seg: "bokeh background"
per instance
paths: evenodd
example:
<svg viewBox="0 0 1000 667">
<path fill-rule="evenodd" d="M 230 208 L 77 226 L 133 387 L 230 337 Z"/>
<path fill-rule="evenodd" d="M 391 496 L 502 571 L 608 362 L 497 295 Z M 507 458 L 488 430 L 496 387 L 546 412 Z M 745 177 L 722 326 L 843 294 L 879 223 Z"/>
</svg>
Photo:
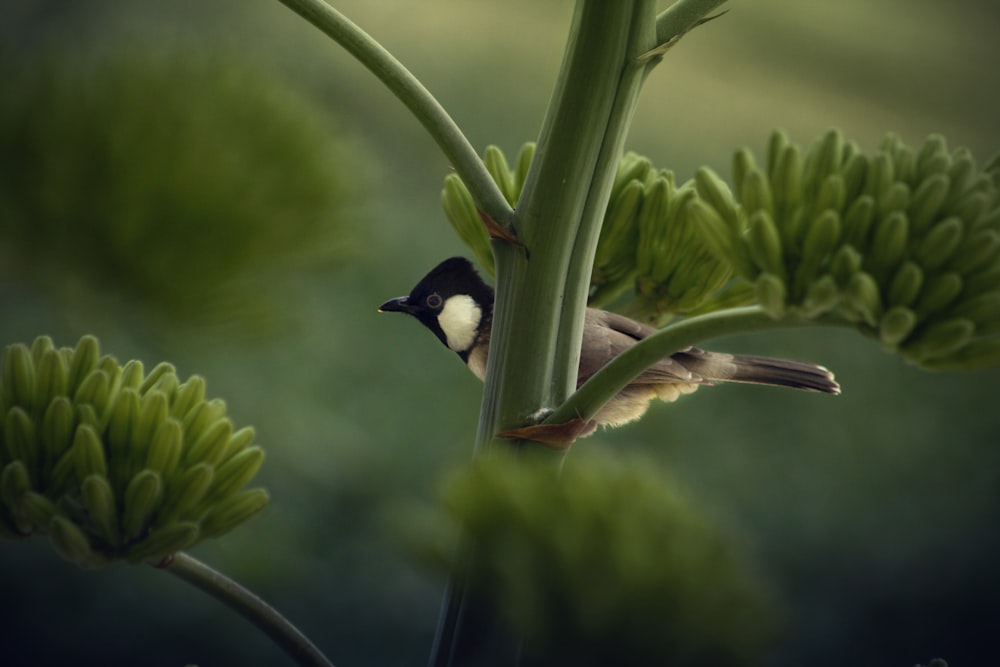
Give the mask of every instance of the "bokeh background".
<svg viewBox="0 0 1000 667">
<path fill-rule="evenodd" d="M 172 360 L 182 375 L 203 374 L 239 425 L 253 423 L 269 457 L 260 476 L 273 498 L 263 515 L 193 554 L 239 579 L 287 614 L 339 665 L 413 665 L 425 662 L 445 577 L 419 557 L 409 512 L 434 508 L 442 475 L 470 460 L 480 384 L 417 323 L 374 312 L 383 299 L 404 293 L 437 260 L 465 251 L 445 223 L 437 199 L 448 164 L 405 109 L 335 45 L 276 1 L 10 0 L 0 6 L 0 337 L 4 345 L 47 333 L 64 346 L 91 332 L 119 359 Z M 783 607 L 784 635 L 766 665 L 911 665 L 941 655 L 956 665 L 999 664 L 1000 582 L 1000 371 L 935 376 L 916 370 L 848 331 L 800 331 L 719 341 L 712 347 L 819 361 L 836 371 L 845 395 L 835 398 L 749 387 L 718 387 L 652 410 L 642 423 L 584 441 L 572 455 L 642 453 L 670 475 L 753 565 Z M 870 150 L 890 130 L 912 145 L 937 132 L 984 161 L 1000 149 L 1000 7 L 991 1 L 849 0 L 837 2 L 733 1 L 730 13 L 682 40 L 648 81 L 629 145 L 685 179 L 704 163 L 725 174 L 733 151 L 744 144 L 762 152 L 770 129 L 782 127 L 803 144 L 832 126 Z M 44 539 L 0 544 L 0 644 L 5 665 L 59 664 L 83 656 L 105 665 L 286 664 L 276 648 L 220 605 L 153 568 L 118 565 L 88 573 L 63 563 Z M 539 130 L 572 10 L 571 2 L 342 1 L 335 4 L 380 40 L 440 98 L 479 149 L 492 142 L 511 155 Z"/>
</svg>

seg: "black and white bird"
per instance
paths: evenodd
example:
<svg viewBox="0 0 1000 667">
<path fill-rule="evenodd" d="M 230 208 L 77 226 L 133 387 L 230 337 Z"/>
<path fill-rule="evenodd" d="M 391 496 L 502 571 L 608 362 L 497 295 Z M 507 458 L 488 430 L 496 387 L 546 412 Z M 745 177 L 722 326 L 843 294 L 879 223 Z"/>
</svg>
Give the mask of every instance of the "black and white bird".
<svg viewBox="0 0 1000 667">
<path fill-rule="evenodd" d="M 752 383 L 834 394 L 840 394 L 840 387 L 826 368 L 808 363 L 767 357 L 711 352 L 694 347 L 689 347 L 662 359 L 644 371 L 602 408 L 590 421 L 579 425 L 568 439 L 589 435 L 599 426 L 616 427 L 638 419 L 644 414 L 653 398 L 670 401 L 717 381 Z M 380 312 L 403 312 L 416 318 L 462 359 L 478 378 L 485 379 L 495 294 L 465 258 L 454 257 L 444 261 L 422 278 L 407 296 L 392 299 L 379 306 Z M 655 328 L 618 314 L 589 307 L 586 311 L 577 383 L 578 387 L 612 359 L 643 338 L 655 332 Z"/>
</svg>

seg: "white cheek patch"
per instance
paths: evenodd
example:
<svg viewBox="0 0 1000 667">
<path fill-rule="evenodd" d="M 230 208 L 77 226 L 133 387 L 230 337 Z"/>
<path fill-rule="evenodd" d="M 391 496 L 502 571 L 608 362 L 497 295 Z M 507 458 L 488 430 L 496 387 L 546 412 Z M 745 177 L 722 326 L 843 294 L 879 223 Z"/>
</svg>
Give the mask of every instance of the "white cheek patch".
<svg viewBox="0 0 1000 667">
<path fill-rule="evenodd" d="M 447 298 L 441 312 L 438 316 L 438 323 L 445 335 L 448 347 L 455 352 L 463 352 L 469 349 L 474 341 L 482 314 L 481 310 L 473 298 L 467 295 L 455 295 Z"/>
</svg>

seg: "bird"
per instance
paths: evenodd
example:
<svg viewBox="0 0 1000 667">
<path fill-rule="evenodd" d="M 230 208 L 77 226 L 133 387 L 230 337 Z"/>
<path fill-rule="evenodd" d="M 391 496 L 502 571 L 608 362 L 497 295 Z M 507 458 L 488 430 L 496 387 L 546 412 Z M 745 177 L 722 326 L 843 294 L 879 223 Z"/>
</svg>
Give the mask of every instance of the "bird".
<svg viewBox="0 0 1000 667">
<path fill-rule="evenodd" d="M 600 427 L 617 427 L 641 418 L 654 398 L 670 403 L 680 396 L 716 382 L 734 382 L 786 387 L 807 391 L 839 395 L 840 387 L 828 369 L 811 363 L 760 356 L 712 352 L 691 346 L 664 357 L 642 372 L 588 420 L 581 420 L 565 429 L 545 428 L 540 425 L 509 431 L 510 437 L 524 437 L 560 447 L 593 433 Z M 485 380 L 493 316 L 494 292 L 465 257 L 453 257 L 443 261 L 422 278 L 407 295 L 388 300 L 378 308 L 379 312 L 400 312 L 414 317 L 460 358 L 480 380 Z M 617 313 L 588 307 L 585 314 L 577 383 L 578 388 L 613 358 L 658 329 Z"/>
</svg>

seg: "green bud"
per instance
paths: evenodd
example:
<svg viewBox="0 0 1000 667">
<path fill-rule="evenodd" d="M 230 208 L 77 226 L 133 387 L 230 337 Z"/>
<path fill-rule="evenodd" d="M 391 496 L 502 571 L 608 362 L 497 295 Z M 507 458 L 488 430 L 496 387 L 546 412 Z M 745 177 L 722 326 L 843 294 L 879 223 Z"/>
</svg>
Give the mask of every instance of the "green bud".
<svg viewBox="0 0 1000 667">
<path fill-rule="evenodd" d="M 949 208 L 949 213 L 953 216 L 959 218 L 973 226 L 986 214 L 992 204 L 995 194 L 992 190 L 989 192 L 976 192 L 965 195 L 957 202 Z"/>
<path fill-rule="evenodd" d="M 98 340 L 94 336 L 86 335 L 79 340 L 73 353 L 68 372 L 67 392 L 71 395 L 75 396 L 78 388 L 87 376 L 96 368 L 100 353 Z"/>
<path fill-rule="evenodd" d="M 827 176 L 822 183 L 814 205 L 813 210 L 822 212 L 828 210 L 830 210 L 839 214 L 844 208 L 846 201 L 846 186 L 844 178 L 840 173 L 834 173 Z"/>
<path fill-rule="evenodd" d="M 107 467 L 105 453 L 101 440 L 92 426 L 88 424 L 81 424 L 77 426 L 73 441 L 72 449 L 77 479 L 83 479 L 92 474 L 107 476 Z"/>
<path fill-rule="evenodd" d="M 875 207 L 873 198 L 867 195 L 862 195 L 852 202 L 843 216 L 844 242 L 858 248 L 867 248 L 871 228 L 874 221 Z"/>
<path fill-rule="evenodd" d="M 265 458 L 265 453 L 259 446 L 253 446 L 242 451 L 217 467 L 214 482 L 209 496 L 213 498 L 222 498 L 230 496 L 249 482 L 257 473 Z"/>
<path fill-rule="evenodd" d="M 748 174 L 755 171 L 760 172 L 752 152 L 747 148 L 741 148 L 734 154 L 732 168 L 732 177 L 733 190 L 740 193 L 743 193 Z M 741 194 L 741 202 L 746 210 L 747 206 L 745 195 Z M 769 211 L 773 215 L 774 211 Z"/>
<path fill-rule="evenodd" d="M 169 411 L 167 395 L 157 389 L 145 394 L 140 401 L 138 417 L 133 436 L 133 446 L 148 446 L 154 435 L 167 417 Z"/>
<path fill-rule="evenodd" d="M 841 298 L 840 291 L 832 275 L 827 274 L 809 284 L 801 308 L 804 316 L 811 319 L 824 314 L 836 307 Z"/>
<path fill-rule="evenodd" d="M 49 530 L 50 538 L 56 551 L 65 559 L 82 567 L 97 567 L 104 564 L 106 560 L 92 549 L 88 539 L 81 529 L 69 520 L 61 516 L 55 516 L 49 524 Z"/>
<path fill-rule="evenodd" d="M 879 337 L 882 343 L 892 349 L 901 344 L 910 335 L 917 323 L 916 314 L 908 308 L 901 306 L 895 306 L 886 311 L 879 323 Z"/>
<path fill-rule="evenodd" d="M 635 266 L 639 276 L 651 276 L 661 254 L 672 250 L 671 246 L 676 245 L 677 236 L 676 231 L 668 226 L 668 211 L 672 192 L 669 182 L 665 179 L 656 179 L 644 192 L 637 218 L 638 240 L 635 253 Z M 672 240 L 667 239 L 668 235 L 674 236 Z"/>
<path fill-rule="evenodd" d="M 27 519 L 36 526 L 41 527 L 48 526 L 53 517 L 58 516 L 62 514 L 51 500 L 45 496 L 35 491 L 27 491 L 21 496 L 19 508 Z"/>
<path fill-rule="evenodd" d="M 853 275 L 846 286 L 846 296 L 849 304 L 865 323 L 873 327 L 877 326 L 883 311 L 878 284 L 870 274 L 862 271 Z"/>
<path fill-rule="evenodd" d="M 976 164 L 970 152 L 964 148 L 957 148 L 951 156 L 952 162 L 948 170 L 948 175 L 951 183 L 951 187 L 944 208 L 948 209 L 960 200 L 972 184 L 977 174 Z"/>
<path fill-rule="evenodd" d="M 982 269 L 968 276 L 964 281 L 963 297 L 967 298 L 997 289 L 1000 285 L 1000 262 Z"/>
<path fill-rule="evenodd" d="M 75 405 L 76 420 L 78 424 L 87 424 L 98 430 L 102 429 L 100 421 L 93 406 L 87 403 L 80 403 Z"/>
<path fill-rule="evenodd" d="M 595 272 L 610 275 L 619 273 L 621 264 L 627 264 L 626 271 L 634 268 L 636 260 L 635 238 L 637 230 L 636 216 L 641 205 L 643 185 L 636 181 L 631 181 L 622 189 L 617 197 L 610 202 L 601 231 L 595 257 Z"/>
<path fill-rule="evenodd" d="M 41 335 L 34 339 L 30 348 L 32 363 L 37 368 L 40 363 L 43 356 L 48 352 L 55 351 L 54 343 L 51 337 L 46 335 Z"/>
<path fill-rule="evenodd" d="M 55 462 L 45 491 L 54 498 L 58 498 L 71 491 L 77 483 L 75 468 L 76 466 L 75 460 L 76 456 L 74 449 L 71 447 Z"/>
<path fill-rule="evenodd" d="M 827 209 L 820 214 L 809 227 L 805 238 L 794 280 L 795 291 L 800 294 L 804 293 L 815 278 L 826 260 L 837 248 L 841 232 L 841 228 L 839 216 L 834 210 Z"/>
<path fill-rule="evenodd" d="M 34 424 L 27 412 L 22 407 L 13 407 L 8 410 L 4 423 L 4 435 L 7 452 L 10 459 L 24 462 L 28 469 L 36 474 L 39 461 L 39 445 L 37 441 Z"/>
<path fill-rule="evenodd" d="M 861 270 L 862 262 L 861 254 L 850 244 L 843 245 L 833 254 L 830 264 L 830 272 L 839 286 L 846 286 L 850 279 Z"/>
<path fill-rule="evenodd" d="M 486 168 L 509 204 L 513 206 L 517 201 L 521 189 L 516 187 L 510 168 L 502 151 L 496 145 L 488 145 L 485 150 L 483 161 Z"/>
<path fill-rule="evenodd" d="M 158 562 L 196 543 L 200 535 L 200 530 L 195 522 L 176 522 L 154 529 L 145 538 L 129 547 L 125 555 L 129 561 L 134 563 L 145 562 Z"/>
<path fill-rule="evenodd" d="M 774 204 L 771 191 L 766 178 L 759 170 L 753 169 L 746 173 L 742 183 L 740 202 L 746 212 L 750 215 L 760 211 L 773 218 L 775 214 Z"/>
<path fill-rule="evenodd" d="M 130 360 L 122 367 L 122 381 L 121 385 L 122 389 L 129 388 L 137 392 L 142 385 L 145 377 L 144 372 L 144 367 L 141 361 L 137 360 Z"/>
<path fill-rule="evenodd" d="M 232 423 L 227 419 L 223 418 L 218 420 L 205 430 L 202 434 L 190 447 L 184 454 L 184 465 L 188 466 L 201 462 L 206 462 L 214 465 L 219 462 L 232 434 Z"/>
<path fill-rule="evenodd" d="M 111 386 L 111 379 L 108 373 L 102 370 L 94 370 L 85 377 L 77 389 L 73 398 L 73 403 L 91 405 L 97 415 L 103 414 L 106 408 Z"/>
<path fill-rule="evenodd" d="M 159 473 L 145 469 L 135 475 L 127 486 L 124 497 L 124 509 L 122 525 L 125 536 L 130 539 L 140 536 L 147 527 L 153 515 L 159 507 L 163 493 L 163 485 Z"/>
<path fill-rule="evenodd" d="M 923 360 L 920 366 L 932 370 L 978 370 L 1000 365 L 1000 339 L 996 338 L 974 340 L 961 347 L 951 354 Z"/>
<path fill-rule="evenodd" d="M 905 213 L 910 203 L 910 194 L 909 187 L 903 183 L 896 182 L 891 185 L 883 194 L 882 196 L 876 199 L 876 215 L 880 218 L 884 218 L 894 213 Z"/>
<path fill-rule="evenodd" d="M 794 211 L 802 205 L 803 191 L 802 179 L 803 175 L 803 161 L 801 152 L 798 146 L 787 145 L 777 154 L 769 152 L 769 165 L 768 170 L 776 219 L 784 220 L 790 217 Z"/>
<path fill-rule="evenodd" d="M 937 219 L 942 209 L 950 187 L 950 181 L 944 173 L 937 173 L 922 181 L 915 191 L 908 209 L 908 215 L 913 233 L 919 235 Z"/>
<path fill-rule="evenodd" d="M 535 150 L 536 146 L 534 142 L 525 142 L 520 148 L 515 163 L 514 176 L 515 180 L 522 189 L 526 179 Z"/>
<path fill-rule="evenodd" d="M 941 311 L 951 305 L 962 291 L 963 282 L 960 274 L 949 272 L 931 277 L 925 280 L 925 286 L 917 303 L 915 310 L 922 319 L 933 313 Z"/>
<path fill-rule="evenodd" d="M 44 460 L 52 464 L 59 459 L 69 448 L 72 443 L 73 434 L 75 427 L 75 416 L 72 404 L 66 396 L 59 396 L 49 404 L 43 416 L 40 431 L 40 438 L 44 453 Z"/>
<path fill-rule="evenodd" d="M 31 490 L 30 471 L 23 461 L 11 461 L 4 466 L 0 475 L 0 498 L 5 506 L 11 509 L 17 508 L 23 495 Z"/>
<path fill-rule="evenodd" d="M 939 267 L 949 260 L 961 242 L 963 233 L 963 225 L 961 219 L 954 217 L 950 217 L 935 225 L 931 229 L 918 245 L 915 251 L 914 259 L 926 269 L 931 269 Z"/>
<path fill-rule="evenodd" d="M 904 357 L 918 364 L 929 358 L 946 356 L 956 351 L 971 340 L 975 332 L 975 325 L 967 319 L 957 318 L 945 321 L 933 323 L 924 331 L 920 334 L 916 341 L 905 346 L 903 353 Z"/>
<path fill-rule="evenodd" d="M 922 178 L 939 173 L 950 177 L 949 171 L 951 166 L 951 159 L 949 155 L 937 155 L 926 163 L 927 174 L 921 173 Z"/>
<path fill-rule="evenodd" d="M 736 234 L 732 232 L 718 214 L 709 206 L 696 198 L 688 205 L 686 211 L 694 228 L 707 248 L 721 261 L 730 262 L 738 274 L 748 280 L 752 280 L 758 275 L 759 271 L 750 258 L 743 243 Z"/>
<path fill-rule="evenodd" d="M 247 426 L 235 431 L 229 440 L 224 450 L 220 461 L 223 462 L 250 446 L 253 442 L 255 437 L 255 429 L 251 426 Z"/>
<path fill-rule="evenodd" d="M 36 411 L 43 412 L 49 403 L 57 397 L 65 396 L 67 392 L 68 380 L 68 367 L 62 354 L 54 349 L 49 349 L 41 355 L 41 360 L 36 366 L 36 378 L 34 404 Z"/>
<path fill-rule="evenodd" d="M 887 193 L 894 183 L 893 165 L 890 157 L 883 153 L 878 153 L 870 159 L 866 176 L 864 188 L 864 193 L 872 197 L 876 202 L 880 202 Z"/>
<path fill-rule="evenodd" d="M 200 405 L 204 400 L 206 388 L 206 384 L 204 378 L 197 375 L 193 375 L 178 387 L 171 407 L 170 416 L 183 420 L 192 409 Z"/>
<path fill-rule="evenodd" d="M 898 142 L 891 152 L 893 158 L 895 178 L 899 181 L 906 183 L 915 182 L 917 175 L 917 158 L 916 153 L 899 139 Z"/>
<path fill-rule="evenodd" d="M 115 485 L 124 484 L 130 474 L 129 467 L 130 461 L 145 459 L 145 452 L 133 438 L 138 420 L 140 400 L 136 390 L 131 387 L 127 387 L 118 394 L 111 411 L 106 433 L 111 470 L 110 477 Z"/>
<path fill-rule="evenodd" d="M 199 439 L 204 432 L 223 417 L 225 413 L 225 403 L 217 398 L 211 401 L 203 402 L 190 411 L 182 422 L 184 427 L 186 443 L 190 446 Z"/>
<path fill-rule="evenodd" d="M 936 174 L 947 172 L 951 164 L 951 160 L 946 141 L 943 136 L 935 134 L 927 137 L 917 156 L 917 166 L 918 178 L 922 181 Z"/>
<path fill-rule="evenodd" d="M 727 226 L 731 233 L 739 233 L 743 231 L 736 210 L 734 198 L 727 184 L 710 169 L 705 166 L 696 171 L 695 178 L 695 183 L 698 194 L 703 202 L 707 204 Z"/>
<path fill-rule="evenodd" d="M 920 266 L 911 261 L 904 261 L 897 271 L 890 284 L 887 297 L 888 303 L 894 306 L 911 306 L 918 296 L 923 285 L 924 273 Z"/>
<path fill-rule="evenodd" d="M 804 169 L 803 184 L 806 195 L 814 197 L 819 193 L 822 183 L 828 175 L 839 172 L 844 150 L 844 142 L 842 134 L 838 130 L 831 129 L 826 132 L 807 149 Z"/>
<path fill-rule="evenodd" d="M 619 197 L 623 189 L 635 181 L 641 186 L 650 172 L 652 165 L 648 159 L 634 152 L 630 151 L 623 155 L 618 165 L 609 201 L 613 201 Z"/>
<path fill-rule="evenodd" d="M 265 489 L 257 488 L 240 492 L 220 502 L 212 507 L 200 523 L 201 532 L 206 537 L 221 535 L 231 530 L 262 510 L 270 499 Z"/>
<path fill-rule="evenodd" d="M 755 282 L 755 296 L 761 307 L 772 319 L 780 319 L 785 313 L 787 292 L 783 281 L 778 277 L 769 273 L 761 273 Z"/>
<path fill-rule="evenodd" d="M 781 241 L 778 231 L 771 216 L 761 210 L 750 216 L 747 233 L 744 239 L 750 256 L 762 272 L 773 274 L 779 278 L 784 280 L 785 272 Z"/>
<path fill-rule="evenodd" d="M 787 134 L 782 130 L 778 129 L 773 131 L 769 137 L 767 151 L 767 170 L 769 177 L 773 176 L 778 167 L 780 160 L 784 155 L 787 150 L 793 147 L 790 139 Z"/>
<path fill-rule="evenodd" d="M 176 469 L 179 463 L 183 449 L 183 431 L 181 423 L 175 418 L 170 417 L 165 419 L 159 426 L 151 439 L 146 458 L 145 467 L 151 470 L 159 472 L 166 476 L 171 475 Z"/>
<path fill-rule="evenodd" d="M 871 245 L 865 259 L 866 268 L 876 276 L 889 276 L 895 272 L 906 251 L 909 237 L 909 228 L 908 221 L 904 213 L 898 211 L 891 214 L 876 226 Z"/>
<path fill-rule="evenodd" d="M 984 293 L 962 301 L 954 310 L 954 314 L 973 321 L 976 325 L 977 332 L 985 333 L 995 327 L 1000 318 L 1000 285 L 997 290 Z"/>
<path fill-rule="evenodd" d="M 441 204 L 448 220 L 456 234 L 473 252 L 479 261 L 491 274 L 495 272 L 492 253 L 488 234 L 470 194 L 458 174 L 449 174 L 445 179 L 441 195 Z"/>
<path fill-rule="evenodd" d="M 159 362 L 150 372 L 145 378 L 139 389 L 139 394 L 144 396 L 154 388 L 161 388 L 157 386 L 165 375 L 174 375 L 176 381 L 176 370 L 174 366 L 167 362 Z M 173 393 L 165 391 L 167 395 Z"/>
<path fill-rule="evenodd" d="M 857 150 L 857 152 L 853 152 L 842 167 L 841 176 L 844 186 L 844 192 L 843 199 L 844 203 L 856 200 L 860 195 L 865 182 L 868 165 L 868 159 L 866 155 Z M 843 210 L 843 203 L 838 210 Z"/>
<path fill-rule="evenodd" d="M 984 229 L 969 235 L 951 258 L 950 268 L 967 275 L 983 268 L 997 263 L 997 259 L 1000 254 L 1000 231 L 989 229 Z"/>
<path fill-rule="evenodd" d="M 34 398 L 35 372 L 30 350 L 24 344 L 14 344 L 6 347 L 3 354 L 2 382 L 0 386 L 3 404 L 8 407 L 19 406 L 30 409 Z"/>
<path fill-rule="evenodd" d="M 209 489 L 214 478 L 214 467 L 207 463 L 199 463 L 185 470 L 179 476 L 175 475 L 168 490 L 168 496 L 165 500 L 159 521 L 165 524 L 167 519 L 183 515 L 184 512 L 200 503 Z"/>
<path fill-rule="evenodd" d="M 113 491 L 107 478 L 101 475 L 92 474 L 86 477 L 81 484 L 82 498 L 89 519 L 108 544 L 115 547 L 119 546 L 121 542 L 121 536 L 118 527 L 118 516 Z"/>
</svg>

